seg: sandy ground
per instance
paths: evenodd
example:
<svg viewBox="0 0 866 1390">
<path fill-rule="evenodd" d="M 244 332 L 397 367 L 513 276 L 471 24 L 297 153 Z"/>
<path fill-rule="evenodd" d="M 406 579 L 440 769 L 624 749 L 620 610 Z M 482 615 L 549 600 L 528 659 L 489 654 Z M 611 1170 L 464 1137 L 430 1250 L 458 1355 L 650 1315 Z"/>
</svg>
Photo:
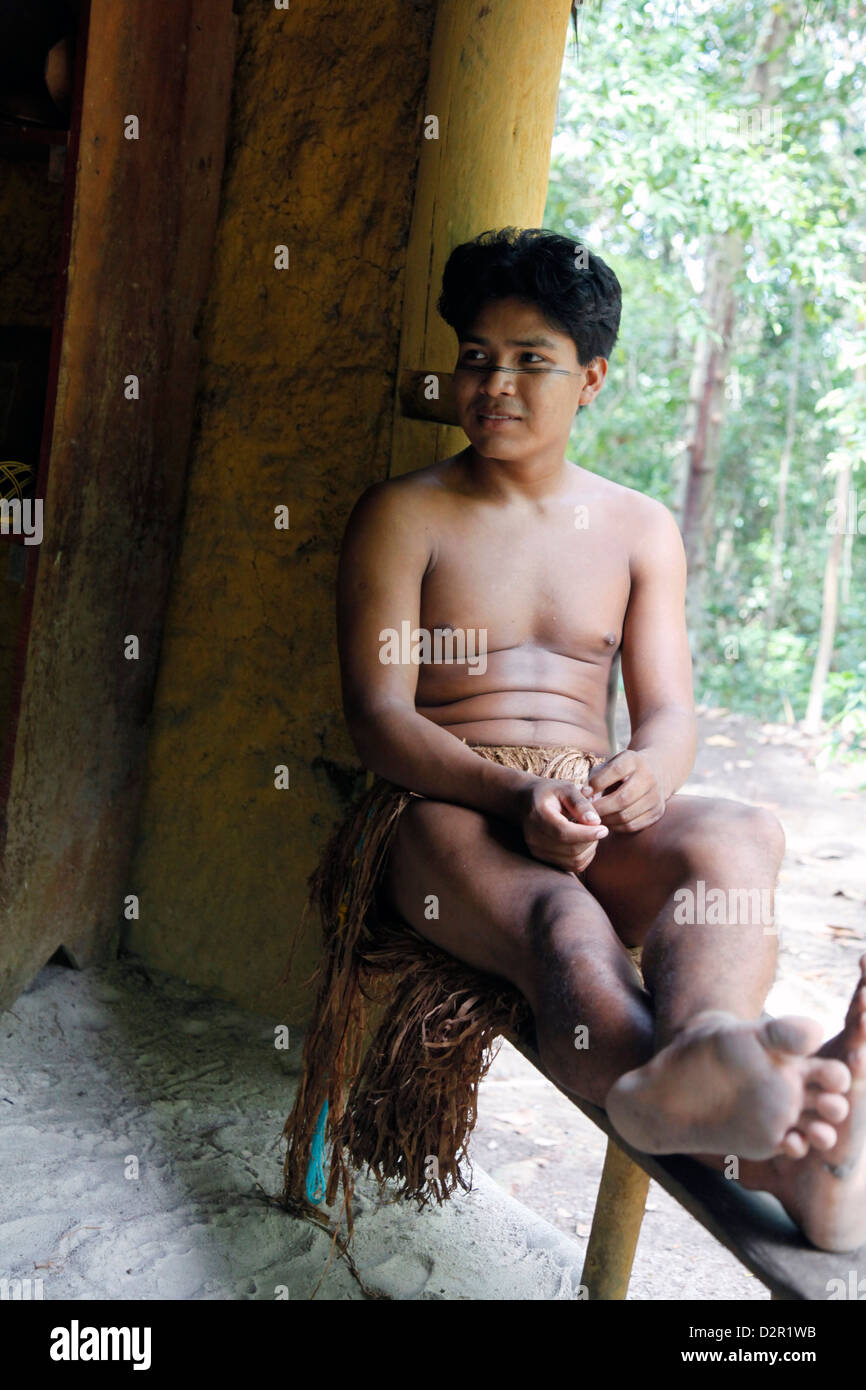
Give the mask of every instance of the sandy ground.
<svg viewBox="0 0 866 1390">
<path fill-rule="evenodd" d="M 578 1292 L 582 1261 L 580 1246 L 478 1171 L 474 1190 L 423 1216 L 405 1205 L 380 1204 L 375 1183 L 361 1180 L 356 1204 L 355 1276 L 340 1257 L 327 1266 L 332 1241 L 316 1227 L 290 1217 L 264 1199 L 280 1190 L 283 1125 L 296 1084 L 300 1037 L 287 1052 L 275 1049 L 274 1023 L 208 997 L 183 982 L 126 961 L 79 973 L 50 964 L 0 1021 L 0 1173 L 0 1279 L 40 1280 L 44 1299 L 309 1299 L 323 1278 L 318 1298 L 573 1300 Z"/>
<path fill-rule="evenodd" d="M 322 1280 L 317 1298 L 574 1300 L 605 1148 L 603 1136 L 515 1051 L 504 1044 L 482 1086 L 473 1151 L 474 1190 L 429 1213 L 379 1201 L 374 1183 L 360 1181 L 354 1275 L 343 1259 L 328 1260 L 330 1241 L 324 1233 L 266 1202 L 280 1187 L 283 1123 L 296 1085 L 299 1037 L 286 1052 L 274 1047 L 274 1022 L 245 1012 L 129 959 L 81 973 L 49 965 L 0 1021 L 0 1278 L 41 1279 L 45 1299 L 308 1299 Z M 809 746 L 786 731 L 711 711 L 702 714 L 702 750 L 685 792 L 733 797 L 774 807 L 785 827 L 789 843 L 777 898 L 781 943 L 778 981 L 769 1002 L 770 1010 L 810 1012 L 834 1032 L 842 1019 L 859 951 L 866 947 L 864 771 L 814 768 Z M 767 1291 L 653 1183 L 629 1294 L 634 1299 L 767 1299 Z"/>
</svg>

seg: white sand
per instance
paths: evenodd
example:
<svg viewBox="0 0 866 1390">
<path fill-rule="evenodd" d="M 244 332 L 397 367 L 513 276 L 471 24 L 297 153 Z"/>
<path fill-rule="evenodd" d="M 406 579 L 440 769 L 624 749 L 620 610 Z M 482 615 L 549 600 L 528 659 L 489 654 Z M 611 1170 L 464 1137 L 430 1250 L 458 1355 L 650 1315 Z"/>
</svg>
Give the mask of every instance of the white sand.
<svg viewBox="0 0 866 1390">
<path fill-rule="evenodd" d="M 0 1022 L 3 1043 L 0 1087 L 0 1278 L 42 1279 L 45 1299 L 274 1299 L 282 1286 L 290 1299 L 309 1299 L 326 1265 L 331 1241 L 324 1233 L 261 1201 L 257 1185 L 274 1195 L 281 1185 L 282 1127 L 293 1097 L 299 1049 L 295 1037 L 288 1053 L 274 1049 L 274 1023 L 208 997 L 192 986 L 128 961 L 80 972 L 48 965 Z M 584 1251 L 574 1241 L 515 1200 L 477 1168 L 473 1191 L 423 1215 L 405 1204 L 379 1206 L 375 1182 L 359 1180 L 354 1258 L 367 1288 L 394 1299 L 575 1299 Z M 343 1260 L 335 1255 L 317 1298 L 352 1299 L 366 1296 Z M 139 1178 L 125 1177 L 131 1155 L 138 1160 Z"/>
</svg>

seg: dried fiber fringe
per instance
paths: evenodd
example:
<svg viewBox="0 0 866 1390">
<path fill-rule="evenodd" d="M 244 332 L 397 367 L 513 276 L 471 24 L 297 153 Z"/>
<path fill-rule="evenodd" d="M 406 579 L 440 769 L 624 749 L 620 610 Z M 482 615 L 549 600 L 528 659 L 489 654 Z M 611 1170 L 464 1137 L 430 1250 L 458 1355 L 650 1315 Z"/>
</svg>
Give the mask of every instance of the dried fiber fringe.
<svg viewBox="0 0 866 1390">
<path fill-rule="evenodd" d="M 303 1050 L 301 1082 L 285 1127 L 284 1200 L 288 1206 L 306 1208 L 306 1176 L 313 1135 L 323 1102 L 329 1100 L 325 1139 L 332 1152 L 324 1201 L 330 1206 L 343 1189 L 349 1239 L 353 1234 L 353 1171 L 368 1165 L 380 1186 L 390 1179 L 399 1181 L 398 1197 L 415 1201 L 420 1209 L 433 1200 L 441 1204 L 459 1187 L 470 1190 L 461 1168 L 475 1123 L 478 1085 L 496 1055 L 490 1047 L 499 1034 L 514 1039 L 532 1033 L 532 1011 L 523 996 L 506 981 L 467 966 L 420 935 L 381 904 L 376 889 L 402 813 L 413 794 L 378 778 L 334 831 L 309 881 L 309 895 L 298 931 L 299 940 L 311 908 L 319 911 L 323 933 L 323 958 L 314 978 L 318 983 L 317 998 Z M 474 751 L 503 765 L 557 778 L 585 777 L 599 758 L 570 749 L 474 746 Z M 377 1032 L 361 1060 L 369 1003 L 386 1005 Z"/>
</svg>

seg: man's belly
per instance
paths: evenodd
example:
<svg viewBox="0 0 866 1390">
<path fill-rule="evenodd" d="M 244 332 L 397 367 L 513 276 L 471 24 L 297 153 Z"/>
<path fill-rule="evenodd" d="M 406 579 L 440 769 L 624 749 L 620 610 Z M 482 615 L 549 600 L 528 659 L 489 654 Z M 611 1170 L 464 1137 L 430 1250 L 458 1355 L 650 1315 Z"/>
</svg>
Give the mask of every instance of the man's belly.
<svg viewBox="0 0 866 1390">
<path fill-rule="evenodd" d="M 524 643 L 518 647 L 487 653 L 485 668 L 471 673 L 465 664 L 426 665 L 421 668 L 416 695 L 416 710 L 468 743 L 495 745 L 573 745 L 605 757 L 611 752 L 606 725 L 606 694 L 610 659 L 601 662 L 583 661 Z"/>
</svg>

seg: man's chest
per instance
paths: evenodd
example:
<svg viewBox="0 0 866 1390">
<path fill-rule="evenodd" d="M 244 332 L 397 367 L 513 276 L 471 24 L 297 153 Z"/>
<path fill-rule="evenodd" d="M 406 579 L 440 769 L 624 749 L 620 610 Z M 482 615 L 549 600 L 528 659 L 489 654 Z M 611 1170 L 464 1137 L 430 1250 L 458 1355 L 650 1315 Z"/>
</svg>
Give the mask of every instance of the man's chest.
<svg viewBox="0 0 866 1390">
<path fill-rule="evenodd" d="M 426 628 L 442 627 L 487 629 L 489 649 L 532 643 L 577 656 L 608 654 L 619 645 L 630 586 L 628 547 L 610 527 L 586 525 L 582 529 L 562 524 L 498 527 L 461 525 L 438 537 L 436 563 L 424 580 L 421 597 L 421 625 Z"/>
</svg>

